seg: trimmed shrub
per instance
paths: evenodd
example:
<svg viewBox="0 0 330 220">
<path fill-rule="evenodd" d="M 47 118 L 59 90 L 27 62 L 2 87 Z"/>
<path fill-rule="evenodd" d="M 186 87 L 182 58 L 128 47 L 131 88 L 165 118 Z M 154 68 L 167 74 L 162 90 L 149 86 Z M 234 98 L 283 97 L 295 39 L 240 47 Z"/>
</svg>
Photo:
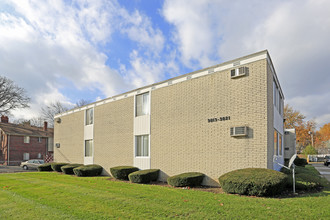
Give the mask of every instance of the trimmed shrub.
<svg viewBox="0 0 330 220">
<path fill-rule="evenodd" d="M 62 172 L 66 174 L 70 174 L 72 175 L 74 174 L 73 169 L 80 166 L 83 166 L 83 164 L 67 164 L 69 165 L 65 165 L 61 167 Z"/>
<path fill-rule="evenodd" d="M 150 183 L 151 181 L 155 181 L 158 179 L 159 171 L 161 170 L 157 169 L 148 169 L 146 170 L 142 170 L 133 172 L 128 175 L 129 180 L 133 183 Z"/>
<path fill-rule="evenodd" d="M 298 166 L 296 166 L 295 171 L 295 176 L 296 184 L 295 182 L 296 190 L 306 190 L 306 191 L 318 189 L 320 187 L 322 187 L 325 180 L 320 177 L 318 172 L 314 167 L 308 166 L 304 167 Z M 291 190 L 292 188 L 293 181 L 292 176 L 292 172 L 290 172 L 289 174 L 288 172 L 288 177 L 287 188 Z"/>
<path fill-rule="evenodd" d="M 102 173 L 103 169 L 103 167 L 99 165 L 93 164 L 89 165 L 86 165 L 77 167 L 73 169 L 74 174 L 77 176 L 98 176 Z"/>
<path fill-rule="evenodd" d="M 187 172 L 189 173 L 185 173 L 173 176 L 168 178 L 167 181 L 169 185 L 177 187 L 194 186 L 200 186 L 202 182 L 205 175 L 203 173 L 195 172 Z"/>
<path fill-rule="evenodd" d="M 294 164 L 297 166 L 302 166 L 303 167 L 308 164 L 307 160 L 304 158 L 295 157 L 297 158 L 294 160 Z"/>
<path fill-rule="evenodd" d="M 129 174 L 139 170 L 137 167 L 129 166 L 116 166 L 118 167 L 114 167 L 110 168 L 111 175 L 115 178 L 121 180 L 128 180 L 128 176 Z"/>
<path fill-rule="evenodd" d="M 68 165 L 68 163 L 51 163 L 51 167 L 53 171 L 62 172 L 61 167 L 65 165 Z"/>
<path fill-rule="evenodd" d="M 51 168 L 51 163 L 47 163 L 40 165 L 37 167 L 38 171 L 53 171 L 52 166 Z"/>
<path fill-rule="evenodd" d="M 271 196 L 275 195 L 280 194 L 285 187 L 287 182 L 287 175 L 277 171 L 268 169 L 260 168 L 247 168 L 245 169 L 241 169 L 229 172 L 219 177 L 219 182 L 221 187 L 225 192 L 230 193 L 243 195 L 258 196 Z"/>
</svg>

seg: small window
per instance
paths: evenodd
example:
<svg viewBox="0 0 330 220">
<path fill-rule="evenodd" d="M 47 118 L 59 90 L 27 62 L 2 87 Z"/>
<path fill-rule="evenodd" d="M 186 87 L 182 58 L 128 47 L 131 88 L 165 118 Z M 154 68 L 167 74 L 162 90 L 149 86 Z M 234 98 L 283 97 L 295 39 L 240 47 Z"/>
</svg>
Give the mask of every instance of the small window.
<svg viewBox="0 0 330 220">
<path fill-rule="evenodd" d="M 41 143 L 42 142 L 42 138 L 40 137 L 38 137 L 38 142 Z"/>
<path fill-rule="evenodd" d="M 149 136 L 147 135 L 144 135 L 140 136 L 136 136 L 136 156 L 139 157 L 145 157 L 149 156 Z"/>
<path fill-rule="evenodd" d="M 93 155 L 93 140 L 85 140 L 85 157 L 92 157 Z"/>
<path fill-rule="evenodd" d="M 23 153 L 23 160 L 29 160 L 29 153 Z"/>
<path fill-rule="evenodd" d="M 24 136 L 24 143 L 30 143 L 30 137 L 28 136 Z"/>
<path fill-rule="evenodd" d="M 41 159 L 41 153 L 38 153 L 38 159 Z M 38 161 L 37 161 L 38 163 L 40 162 Z"/>
<path fill-rule="evenodd" d="M 149 113 L 149 93 L 145 93 L 136 96 L 136 116 L 148 115 Z"/>
<path fill-rule="evenodd" d="M 278 134 L 276 130 L 274 130 L 274 155 L 278 155 Z"/>
<path fill-rule="evenodd" d="M 279 151 L 279 155 L 282 155 L 282 135 L 278 133 L 278 136 L 279 140 L 278 138 L 279 145 L 278 143 Z"/>
<path fill-rule="evenodd" d="M 89 108 L 91 109 L 87 109 L 86 112 L 86 116 L 85 119 L 86 117 L 86 121 L 85 125 L 89 125 L 93 124 L 93 108 Z"/>
</svg>

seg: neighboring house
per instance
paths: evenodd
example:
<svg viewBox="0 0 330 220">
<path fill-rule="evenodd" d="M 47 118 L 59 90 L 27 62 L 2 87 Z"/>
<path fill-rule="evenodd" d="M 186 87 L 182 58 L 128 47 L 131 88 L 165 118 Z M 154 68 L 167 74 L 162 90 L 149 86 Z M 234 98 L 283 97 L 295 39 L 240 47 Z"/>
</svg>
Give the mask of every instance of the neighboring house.
<svg viewBox="0 0 330 220">
<path fill-rule="evenodd" d="M 268 168 L 277 170 L 281 168 L 277 163 L 283 164 L 284 160 L 283 144 L 283 103 L 284 97 L 269 54 L 266 50 L 260 52 L 147 86 L 112 97 L 56 115 L 54 129 L 54 160 L 60 162 L 98 164 L 102 166 L 108 175 L 110 167 L 125 165 L 137 166 L 141 169 L 157 168 L 161 170 L 160 180 L 164 181 L 169 176 L 192 171 L 201 172 L 207 175 L 203 184 L 208 185 L 217 185 L 218 176 L 233 170 L 250 167 Z"/>
<path fill-rule="evenodd" d="M 295 129 L 285 129 L 284 134 L 284 159 L 290 159 L 295 153 L 296 155 L 296 134 Z"/>
<path fill-rule="evenodd" d="M 31 159 L 41 159 L 52 158 L 53 150 L 53 128 L 47 128 L 47 122 L 44 123 L 44 127 L 36 127 L 29 124 L 15 124 L 9 123 L 7 116 L 2 116 L 0 126 L 0 143 L 1 141 L 0 150 L 0 163 L 6 165 L 19 165 L 23 161 Z"/>
</svg>

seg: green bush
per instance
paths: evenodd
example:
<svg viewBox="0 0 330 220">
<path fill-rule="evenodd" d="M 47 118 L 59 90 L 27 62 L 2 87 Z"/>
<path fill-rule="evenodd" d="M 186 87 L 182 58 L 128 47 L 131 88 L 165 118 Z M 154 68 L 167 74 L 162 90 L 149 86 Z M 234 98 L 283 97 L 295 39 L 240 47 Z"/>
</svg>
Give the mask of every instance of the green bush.
<svg viewBox="0 0 330 220">
<path fill-rule="evenodd" d="M 152 181 L 157 181 L 160 169 L 148 169 L 146 170 L 142 170 L 133 172 L 128 175 L 129 180 L 133 183 L 149 183 Z"/>
<path fill-rule="evenodd" d="M 303 154 L 307 156 L 308 155 L 317 155 L 318 153 L 316 149 L 311 145 L 308 145 L 308 147 L 307 145 L 303 151 Z"/>
<path fill-rule="evenodd" d="M 37 167 L 38 171 L 53 171 L 52 166 L 51 168 L 51 163 L 47 163 L 40 165 Z"/>
<path fill-rule="evenodd" d="M 307 191 L 316 189 L 324 185 L 323 182 L 324 180 L 319 175 L 318 171 L 313 167 L 309 165 L 310 166 L 303 167 L 297 166 L 295 169 L 295 180 L 296 180 L 295 184 L 296 190 L 305 190 Z M 287 188 L 291 190 L 293 186 L 292 187 L 293 181 L 292 176 L 292 172 L 284 172 L 288 174 L 288 177 Z"/>
<path fill-rule="evenodd" d="M 287 182 L 287 175 L 277 171 L 268 169 L 260 168 L 248 168 L 244 169 L 236 170 L 225 174 L 219 177 L 219 182 L 221 187 L 225 192 L 243 195 L 260 196 L 271 196 L 275 195 L 280 194 L 285 187 Z"/>
<path fill-rule="evenodd" d="M 118 167 L 114 167 L 110 168 L 111 175 L 115 178 L 121 180 L 128 180 L 128 176 L 130 173 L 140 170 L 136 167 L 130 166 L 116 166 Z"/>
<path fill-rule="evenodd" d="M 77 176 L 98 176 L 102 173 L 103 169 L 103 167 L 99 165 L 95 164 L 90 164 L 92 165 L 86 165 L 77 167 L 73 169 L 74 174 Z"/>
<path fill-rule="evenodd" d="M 69 165 L 65 165 L 61 167 L 62 172 L 66 174 L 74 174 L 73 169 L 80 166 L 83 166 L 83 164 L 67 164 Z"/>
<path fill-rule="evenodd" d="M 302 166 L 303 167 L 308 164 L 306 159 L 304 158 L 299 158 L 298 155 L 294 161 L 294 164 L 297 166 Z"/>
<path fill-rule="evenodd" d="M 53 162 L 55 163 L 51 163 L 51 167 L 53 171 L 62 172 L 61 167 L 65 165 L 68 165 L 68 163 L 59 163 Z"/>
<path fill-rule="evenodd" d="M 167 181 L 169 185 L 177 187 L 194 186 L 200 186 L 202 182 L 205 175 L 203 173 L 195 172 L 187 172 L 189 173 L 185 173 L 173 176 L 168 178 Z"/>
</svg>

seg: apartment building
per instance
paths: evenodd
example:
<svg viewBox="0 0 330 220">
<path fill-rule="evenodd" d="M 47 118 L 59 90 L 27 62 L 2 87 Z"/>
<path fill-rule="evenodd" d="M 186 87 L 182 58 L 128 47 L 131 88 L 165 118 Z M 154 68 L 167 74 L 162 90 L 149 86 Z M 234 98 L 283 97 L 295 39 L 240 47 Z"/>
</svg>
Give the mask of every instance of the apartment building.
<svg viewBox="0 0 330 220">
<path fill-rule="evenodd" d="M 280 170 L 278 163 L 284 163 L 283 140 L 283 105 L 284 97 L 272 62 L 269 53 L 265 50 L 200 70 L 114 96 L 59 114 L 55 116 L 54 137 L 54 160 L 60 162 L 98 164 L 104 167 L 104 174 L 109 174 L 109 167 L 124 165 L 136 166 L 142 169 L 157 168 L 161 170 L 160 180 L 164 181 L 167 177 L 185 172 L 195 171 L 206 174 L 204 185 L 218 185 L 217 179 L 220 175 L 236 169 L 252 167 L 266 168 Z"/>
</svg>

